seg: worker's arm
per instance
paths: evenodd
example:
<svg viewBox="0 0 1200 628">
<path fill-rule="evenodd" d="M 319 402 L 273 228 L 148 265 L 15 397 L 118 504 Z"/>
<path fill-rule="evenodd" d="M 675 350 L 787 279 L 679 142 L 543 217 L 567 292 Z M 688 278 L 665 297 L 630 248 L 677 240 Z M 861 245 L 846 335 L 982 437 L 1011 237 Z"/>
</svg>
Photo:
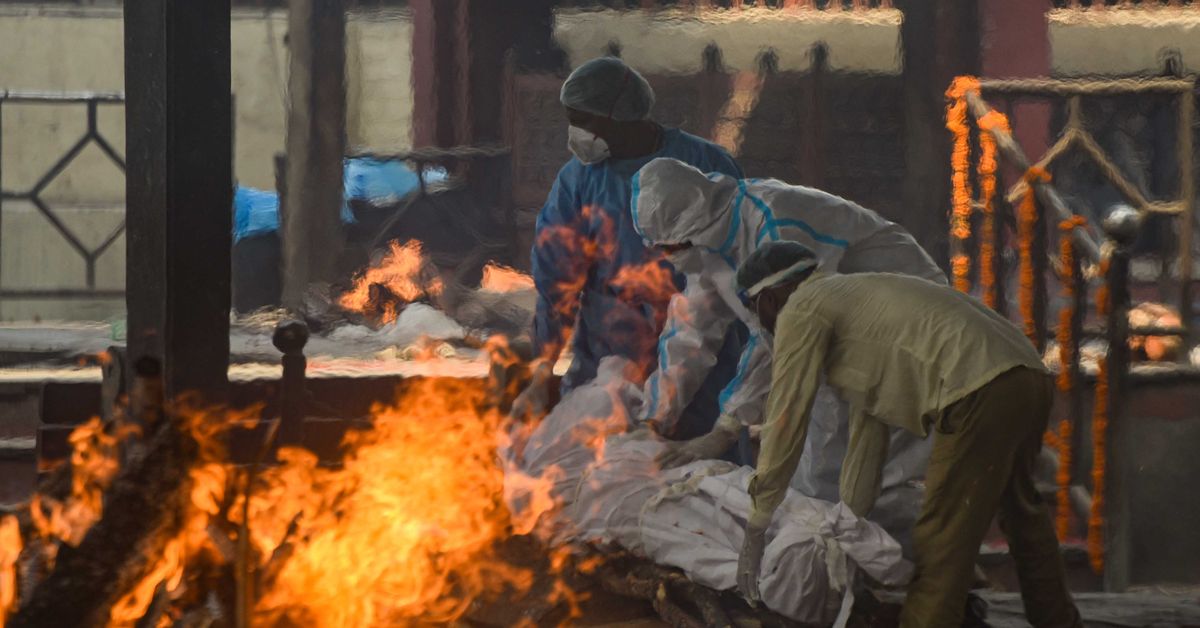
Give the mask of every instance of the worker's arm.
<svg viewBox="0 0 1200 628">
<path fill-rule="evenodd" d="M 537 295 L 533 334 L 534 356 L 552 364 L 557 360 L 562 350 L 566 336 L 573 327 L 579 310 L 581 294 L 594 261 L 587 253 L 592 247 L 584 246 L 588 237 L 588 228 L 576 190 L 578 183 L 570 173 L 578 174 L 578 166 L 572 163 L 564 167 L 558 176 L 537 221 L 531 256 L 531 268 Z"/>
<path fill-rule="evenodd" d="M 868 515 L 880 493 L 884 465 L 887 457 L 890 434 L 888 425 L 855 408 L 850 417 L 849 441 L 841 472 L 839 489 L 841 501 L 847 504 L 856 515 L 863 517 Z"/>
<path fill-rule="evenodd" d="M 740 180 L 745 178 L 744 173 L 739 165 L 729 152 L 722 148 L 718 148 L 715 155 L 711 158 L 712 162 L 708 168 L 701 168 L 706 172 L 716 172 L 730 176 Z"/>
<path fill-rule="evenodd" d="M 830 324 L 818 315 L 802 312 L 789 305 L 780 314 L 774 346 L 774 365 L 757 469 L 749 485 L 752 506 L 749 525 L 761 530 L 768 526 L 774 512 L 786 496 L 789 483 L 799 463 L 807 435 L 812 406 L 822 378 L 823 366 L 833 333 Z"/>
<path fill-rule="evenodd" d="M 647 402 L 642 411 L 642 419 L 653 423 L 661 433 L 670 433 L 682 412 L 697 392 L 716 363 L 729 327 L 736 319 L 736 315 L 722 299 L 712 282 L 714 276 L 704 273 L 687 275 L 687 283 L 683 292 L 673 297 L 668 308 L 668 318 L 658 344 L 658 366 L 644 385 Z"/>
<path fill-rule="evenodd" d="M 764 420 L 764 410 L 771 387 L 772 377 L 772 341 L 770 335 L 754 324 L 750 328 L 750 335 L 738 363 L 735 375 L 720 394 L 721 414 L 737 419 L 740 424 L 749 426 L 762 424 Z"/>
<path fill-rule="evenodd" d="M 922 278 L 943 285 L 948 285 L 945 273 L 933 260 L 930 256 L 904 228 L 891 222 L 888 226 L 852 244 L 847 250 L 838 267 L 838 272 L 844 274 L 871 272 L 902 274 Z"/>
</svg>

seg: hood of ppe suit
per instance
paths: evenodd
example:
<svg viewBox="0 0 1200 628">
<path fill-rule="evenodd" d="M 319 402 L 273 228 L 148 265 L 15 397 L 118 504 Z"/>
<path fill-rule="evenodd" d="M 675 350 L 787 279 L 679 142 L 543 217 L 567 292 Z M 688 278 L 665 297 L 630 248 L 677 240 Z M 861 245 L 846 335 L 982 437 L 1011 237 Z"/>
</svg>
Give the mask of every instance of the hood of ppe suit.
<svg viewBox="0 0 1200 628">
<path fill-rule="evenodd" d="M 655 244 L 690 244 L 716 250 L 725 244 L 732 227 L 733 204 L 738 192 L 738 180 L 724 175 L 704 173 L 697 169 L 674 159 L 662 158 L 651 161 L 639 171 L 634 180 L 632 208 L 637 230 L 642 237 Z"/>
</svg>

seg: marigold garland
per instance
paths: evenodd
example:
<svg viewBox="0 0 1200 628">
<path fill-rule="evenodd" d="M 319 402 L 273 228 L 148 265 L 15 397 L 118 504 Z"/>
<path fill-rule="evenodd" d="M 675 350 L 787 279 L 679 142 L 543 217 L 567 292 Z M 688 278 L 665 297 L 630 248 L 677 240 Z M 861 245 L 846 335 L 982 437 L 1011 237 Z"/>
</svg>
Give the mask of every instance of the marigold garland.
<svg viewBox="0 0 1200 628">
<path fill-rule="evenodd" d="M 1062 286 L 1068 304 L 1061 309 L 1057 334 L 1060 368 L 1057 381 L 1058 387 L 1063 393 L 1069 393 L 1073 388 L 1072 361 L 1077 358 L 1073 354 L 1073 326 L 1076 280 L 1075 272 L 1076 266 L 1073 235 L 1074 229 L 1087 223 L 1081 216 L 1075 216 L 1059 223 L 1061 260 L 1064 267 Z M 1070 499 L 1071 468 L 1072 460 L 1071 438 L 1073 430 L 1073 417 L 1066 417 L 1059 423 L 1058 432 L 1053 439 L 1045 439 L 1058 453 L 1057 485 L 1056 530 L 1060 541 L 1065 540 L 1070 531 L 1071 508 Z"/>
<path fill-rule="evenodd" d="M 980 90 L 978 78 L 967 76 L 960 76 L 955 79 L 946 93 L 946 97 L 949 101 L 946 114 L 946 127 L 954 136 L 954 140 L 951 163 L 952 167 L 952 193 L 951 236 L 961 243 L 965 243 L 970 237 L 971 193 L 969 187 L 969 139 L 970 129 L 967 118 L 966 93 Z M 969 274 L 970 260 L 966 255 L 955 255 L 952 261 L 955 288 L 963 292 L 970 292 Z"/>
<path fill-rule="evenodd" d="M 995 132 L 1010 132 L 1009 122 L 1005 115 L 993 110 L 978 120 L 980 130 L 980 160 L 977 168 L 983 217 L 980 232 L 980 286 L 985 304 L 994 309 L 997 304 L 994 273 L 995 219 L 993 202 L 996 188 L 996 174 L 997 168 Z"/>
<path fill-rule="evenodd" d="M 1027 186 L 1018 211 L 1018 234 L 1020 254 L 1020 288 L 1019 299 L 1025 335 L 1036 345 L 1036 326 L 1033 308 L 1034 304 L 1034 265 L 1032 247 L 1036 229 L 1037 217 L 1037 208 L 1034 187 L 1034 183 L 1039 181 L 1048 182 L 1051 176 L 1043 169 L 1033 166 L 1022 176 Z"/>
<path fill-rule="evenodd" d="M 1108 356 L 1100 359 L 1096 378 L 1095 395 L 1093 406 L 1092 427 L 1093 460 L 1092 471 L 1092 500 L 1088 523 L 1087 536 L 1088 553 L 1091 566 L 1095 573 L 1102 573 L 1105 562 L 1104 519 L 1103 515 L 1105 504 L 1105 476 L 1107 459 L 1106 436 L 1108 420 L 1108 384 Z M 1100 263 L 1099 274 L 1102 280 L 1096 295 L 1096 310 L 1102 316 L 1108 315 L 1112 306 L 1109 287 L 1107 281 L 1111 258 L 1105 256 Z M 1110 354 L 1113 347 L 1109 347 Z"/>
<path fill-rule="evenodd" d="M 1087 533 L 1087 546 L 1090 563 L 1093 570 L 1097 574 L 1102 573 L 1105 562 L 1104 518 L 1103 513 L 1105 502 L 1106 439 L 1108 404 L 1107 358 L 1102 358 L 1099 363 L 1096 384 L 1092 423 L 1093 458 L 1092 473 L 1093 486 Z"/>
</svg>

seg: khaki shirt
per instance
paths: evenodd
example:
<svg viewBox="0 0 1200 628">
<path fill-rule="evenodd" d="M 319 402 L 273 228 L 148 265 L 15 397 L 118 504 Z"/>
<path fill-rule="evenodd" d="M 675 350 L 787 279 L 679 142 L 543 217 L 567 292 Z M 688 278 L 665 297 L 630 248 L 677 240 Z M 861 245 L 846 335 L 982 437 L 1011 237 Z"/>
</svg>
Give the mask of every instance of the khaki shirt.
<svg viewBox="0 0 1200 628">
<path fill-rule="evenodd" d="M 823 381 L 834 388 L 851 407 L 850 440 L 840 482 L 841 498 L 859 515 L 866 515 L 877 497 L 888 444 L 888 426 L 897 426 L 925 436 L 943 410 L 1006 371 L 1019 366 L 1046 371 L 1035 350 L 1017 327 L 970 296 L 922 279 L 891 274 L 826 275 L 818 272 L 798 287 L 780 313 L 776 326 L 773 375 L 757 470 L 749 488 L 753 504 L 751 525 L 765 526 L 784 497 L 804 447 L 814 396 Z"/>
</svg>

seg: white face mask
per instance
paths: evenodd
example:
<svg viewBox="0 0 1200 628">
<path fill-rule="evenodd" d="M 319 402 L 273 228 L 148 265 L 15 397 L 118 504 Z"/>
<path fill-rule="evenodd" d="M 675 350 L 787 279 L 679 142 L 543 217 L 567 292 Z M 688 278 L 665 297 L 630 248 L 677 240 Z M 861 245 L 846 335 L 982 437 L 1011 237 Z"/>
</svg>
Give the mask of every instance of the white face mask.
<svg viewBox="0 0 1200 628">
<path fill-rule="evenodd" d="M 584 165 L 591 165 L 604 161 L 611 156 L 610 149 L 606 141 L 593 133 L 582 128 L 571 125 L 568 130 L 568 148 Z"/>
</svg>

